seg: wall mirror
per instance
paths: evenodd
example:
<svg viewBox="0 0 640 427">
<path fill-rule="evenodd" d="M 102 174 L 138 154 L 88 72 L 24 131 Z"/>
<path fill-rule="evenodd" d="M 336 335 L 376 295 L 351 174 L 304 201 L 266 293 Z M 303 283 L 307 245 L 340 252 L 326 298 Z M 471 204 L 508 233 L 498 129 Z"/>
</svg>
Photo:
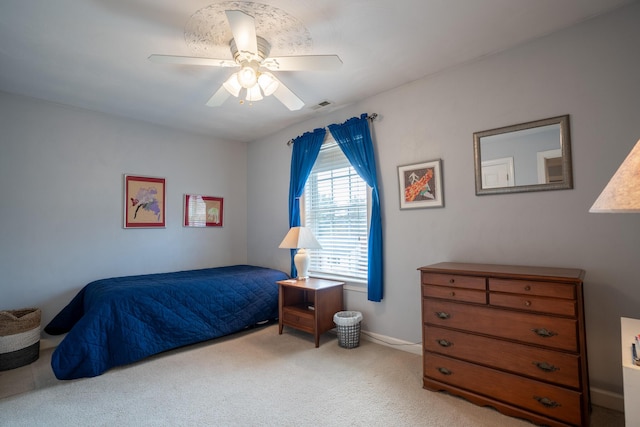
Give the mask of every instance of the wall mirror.
<svg viewBox="0 0 640 427">
<path fill-rule="evenodd" d="M 568 189 L 573 188 L 569 122 L 569 115 L 556 117 L 499 128 L 474 133 L 475 179 L 477 195 Z"/>
</svg>

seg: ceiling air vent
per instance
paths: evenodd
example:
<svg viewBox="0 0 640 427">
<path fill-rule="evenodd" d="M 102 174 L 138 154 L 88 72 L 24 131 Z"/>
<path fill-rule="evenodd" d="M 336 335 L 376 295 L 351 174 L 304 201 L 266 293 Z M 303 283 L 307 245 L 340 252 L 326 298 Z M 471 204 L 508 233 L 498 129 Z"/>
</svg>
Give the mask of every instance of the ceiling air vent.
<svg viewBox="0 0 640 427">
<path fill-rule="evenodd" d="M 311 107 L 312 110 L 317 110 L 328 107 L 329 106 L 333 104 L 329 101 L 327 101 L 325 100 Z"/>
</svg>

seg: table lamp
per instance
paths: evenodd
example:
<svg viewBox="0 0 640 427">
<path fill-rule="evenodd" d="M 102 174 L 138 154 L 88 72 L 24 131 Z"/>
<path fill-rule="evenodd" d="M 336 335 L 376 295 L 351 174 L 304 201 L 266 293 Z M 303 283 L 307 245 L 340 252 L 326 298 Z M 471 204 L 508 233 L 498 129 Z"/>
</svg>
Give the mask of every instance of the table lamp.
<svg viewBox="0 0 640 427">
<path fill-rule="evenodd" d="M 297 280 L 304 280 L 308 279 L 308 271 L 310 260 L 309 254 L 307 253 L 306 249 L 321 249 L 321 246 L 318 242 L 309 228 L 303 227 L 292 227 L 287 234 L 279 246 L 279 248 L 298 249 L 294 258 L 294 262 L 298 275 Z"/>
<path fill-rule="evenodd" d="M 639 140 L 606 186 L 589 211 L 596 213 L 640 213 L 640 140 Z"/>
</svg>

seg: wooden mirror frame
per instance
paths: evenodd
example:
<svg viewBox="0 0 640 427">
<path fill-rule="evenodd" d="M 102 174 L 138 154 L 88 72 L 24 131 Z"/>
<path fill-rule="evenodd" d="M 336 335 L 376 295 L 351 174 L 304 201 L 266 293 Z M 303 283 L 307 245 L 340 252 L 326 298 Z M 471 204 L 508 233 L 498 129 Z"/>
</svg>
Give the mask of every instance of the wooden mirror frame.
<svg viewBox="0 0 640 427">
<path fill-rule="evenodd" d="M 474 145 L 475 175 L 476 195 L 498 194 L 524 192 L 569 189 L 573 188 L 570 135 L 569 122 L 569 115 L 561 116 L 483 131 L 473 133 Z M 562 181 L 549 183 L 521 185 L 507 186 L 501 187 L 483 188 L 482 183 L 482 158 L 481 145 L 482 139 L 486 137 L 524 131 L 535 128 L 558 124 L 560 128 L 559 134 L 561 155 L 562 177 Z"/>
</svg>

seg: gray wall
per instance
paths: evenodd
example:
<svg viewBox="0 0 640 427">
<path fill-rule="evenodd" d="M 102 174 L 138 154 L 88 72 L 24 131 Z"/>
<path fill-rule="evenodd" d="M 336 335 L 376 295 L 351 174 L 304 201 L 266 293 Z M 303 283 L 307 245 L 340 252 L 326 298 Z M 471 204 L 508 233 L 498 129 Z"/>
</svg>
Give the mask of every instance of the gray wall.
<svg viewBox="0 0 640 427">
<path fill-rule="evenodd" d="M 251 144 L 248 150 L 248 259 L 252 263 L 288 269 L 288 251 L 276 249 L 287 230 L 287 203 L 290 151 L 285 142 L 316 127 L 343 121 L 366 111 L 381 115 L 373 124 L 383 205 L 385 268 L 385 297 L 381 303 L 368 302 L 362 292 L 347 291 L 347 308 L 364 312 L 364 330 L 412 343 L 421 342 L 420 305 L 418 267 L 441 261 L 457 261 L 583 268 L 586 272 L 585 293 L 589 366 L 592 386 L 605 392 L 597 395 L 601 402 L 610 393 L 622 393 L 619 316 L 640 317 L 640 260 L 640 215 L 588 214 L 588 209 L 640 136 L 640 91 L 638 43 L 640 39 L 640 4 L 636 3 L 618 11 L 536 41 L 383 93 L 344 109 L 295 126 Z M 476 196 L 474 191 L 473 132 L 562 115 L 570 113 L 575 188 L 571 190 L 516 194 Z M 434 159 L 443 160 L 445 208 L 400 211 L 397 166 Z"/>
<path fill-rule="evenodd" d="M 33 306 L 43 308 L 43 326 L 88 282 L 99 278 L 200 268 L 246 262 L 246 176 L 246 144 L 217 141 L 191 134 L 176 132 L 156 126 L 0 92 L 0 273 L 0 310 Z M 167 225 L 165 229 L 123 229 L 123 177 L 125 173 L 162 177 L 166 178 Z M 224 227 L 203 229 L 182 227 L 184 192 L 224 197 Z"/>
</svg>

